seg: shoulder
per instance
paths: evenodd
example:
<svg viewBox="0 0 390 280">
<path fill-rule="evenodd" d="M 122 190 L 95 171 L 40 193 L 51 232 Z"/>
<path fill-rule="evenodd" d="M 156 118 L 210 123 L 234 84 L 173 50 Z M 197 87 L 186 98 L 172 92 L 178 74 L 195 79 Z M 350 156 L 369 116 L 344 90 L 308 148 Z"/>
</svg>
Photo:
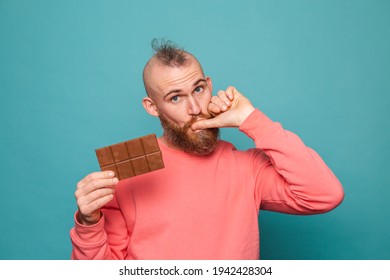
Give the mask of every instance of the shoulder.
<svg viewBox="0 0 390 280">
<path fill-rule="evenodd" d="M 229 150 L 237 150 L 235 146 L 231 143 L 227 141 L 223 140 L 220 140 L 218 141 L 217 150 L 219 149 L 224 150 L 226 149 Z"/>
<path fill-rule="evenodd" d="M 219 141 L 216 152 L 225 153 L 229 152 L 239 158 L 260 159 L 263 161 L 268 161 L 269 159 L 267 155 L 265 154 L 263 150 L 256 148 L 252 147 L 245 150 L 239 150 L 230 142 L 223 140 L 219 140 Z"/>
</svg>

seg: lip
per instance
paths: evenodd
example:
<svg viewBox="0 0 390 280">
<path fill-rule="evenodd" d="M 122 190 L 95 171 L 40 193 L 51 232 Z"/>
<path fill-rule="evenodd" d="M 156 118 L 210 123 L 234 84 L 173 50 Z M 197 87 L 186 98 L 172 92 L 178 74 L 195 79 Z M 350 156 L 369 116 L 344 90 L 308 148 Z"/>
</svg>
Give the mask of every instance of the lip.
<svg viewBox="0 0 390 280">
<path fill-rule="evenodd" d="M 200 121 L 204 120 L 208 120 L 210 118 L 205 117 L 207 118 L 204 117 L 201 117 L 197 118 L 198 119 L 192 121 L 189 123 L 188 124 L 188 129 L 186 130 L 190 130 L 195 133 L 198 133 L 204 130 L 205 129 L 195 129 L 197 130 L 192 129 L 192 125 L 197 122 Z"/>
<path fill-rule="evenodd" d="M 196 133 L 201 131 L 204 129 L 195 129 L 197 130 L 192 129 L 192 125 L 187 129 L 189 130 Z"/>
</svg>

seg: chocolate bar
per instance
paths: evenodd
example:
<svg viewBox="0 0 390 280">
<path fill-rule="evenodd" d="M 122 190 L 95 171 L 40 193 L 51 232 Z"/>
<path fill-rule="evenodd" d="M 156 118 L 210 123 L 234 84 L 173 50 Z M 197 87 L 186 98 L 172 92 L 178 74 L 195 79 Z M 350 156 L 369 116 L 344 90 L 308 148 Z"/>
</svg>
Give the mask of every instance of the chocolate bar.
<svg viewBox="0 0 390 280">
<path fill-rule="evenodd" d="M 164 168 L 164 165 L 161 152 L 155 134 L 151 134 L 142 137 L 100 148 L 95 150 L 101 171 L 109 170 L 114 171 L 118 179 L 121 180 L 156 170 Z"/>
</svg>

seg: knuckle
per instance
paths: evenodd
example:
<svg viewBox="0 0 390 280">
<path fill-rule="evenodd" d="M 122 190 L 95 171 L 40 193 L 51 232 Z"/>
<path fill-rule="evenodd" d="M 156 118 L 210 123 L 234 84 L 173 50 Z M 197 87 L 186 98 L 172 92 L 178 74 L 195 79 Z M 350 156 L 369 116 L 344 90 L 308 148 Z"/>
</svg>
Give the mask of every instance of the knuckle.
<svg viewBox="0 0 390 280">
<path fill-rule="evenodd" d="M 94 180 L 99 178 L 105 173 L 101 172 L 93 172 L 89 174 L 85 177 L 89 179 L 87 180 Z"/>
<path fill-rule="evenodd" d="M 80 211 L 80 212 L 84 214 L 85 212 L 85 205 L 78 203 L 78 207 Z"/>
<path fill-rule="evenodd" d="M 83 196 L 80 196 L 76 199 L 78 207 L 80 208 L 84 208 L 86 204 L 86 200 L 85 199 Z"/>
<path fill-rule="evenodd" d="M 91 207 L 90 205 L 86 205 L 82 207 L 80 207 L 80 212 L 84 215 L 89 215 L 92 211 L 91 212 Z"/>
<path fill-rule="evenodd" d="M 101 204 L 101 202 L 97 200 L 96 200 L 92 202 L 91 202 L 89 206 L 89 209 L 90 213 L 91 213 L 101 208 L 100 202 Z"/>
<path fill-rule="evenodd" d="M 79 181 L 76 185 L 76 189 L 81 189 L 83 185 L 82 181 Z"/>
<path fill-rule="evenodd" d="M 94 180 L 89 183 L 90 187 L 95 188 L 97 186 L 97 182 L 98 181 Z"/>
<path fill-rule="evenodd" d="M 100 185 L 100 180 L 94 180 L 90 182 L 90 187 L 93 189 L 95 189 L 99 187 Z"/>
<path fill-rule="evenodd" d="M 88 174 L 85 178 L 87 180 L 92 180 L 93 179 L 95 175 L 94 174 L 96 173 L 92 173 Z"/>
<path fill-rule="evenodd" d="M 220 99 L 219 98 L 218 96 L 214 96 L 211 98 L 211 102 L 215 102 Z"/>
<path fill-rule="evenodd" d="M 88 207 L 85 205 L 82 204 L 78 205 L 78 206 L 80 213 L 82 213 L 84 215 L 88 213 L 87 210 Z"/>
</svg>

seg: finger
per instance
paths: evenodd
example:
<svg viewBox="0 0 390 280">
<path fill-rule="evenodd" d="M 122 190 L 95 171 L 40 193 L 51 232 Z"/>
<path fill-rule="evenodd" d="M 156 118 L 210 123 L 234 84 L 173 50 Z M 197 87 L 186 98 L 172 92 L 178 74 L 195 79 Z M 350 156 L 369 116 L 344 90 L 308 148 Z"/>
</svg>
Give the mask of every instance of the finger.
<svg viewBox="0 0 390 280">
<path fill-rule="evenodd" d="M 226 111 L 230 105 L 228 105 L 222 100 L 221 99 L 221 98 L 217 96 L 214 96 L 211 98 L 210 105 L 213 104 L 212 108 L 213 107 L 219 107 L 221 111 Z"/>
<path fill-rule="evenodd" d="M 228 96 L 227 97 L 227 92 L 220 90 L 217 94 L 220 100 L 229 107 L 231 104 L 231 103 Z"/>
<path fill-rule="evenodd" d="M 211 102 L 208 106 L 208 112 L 213 116 L 214 116 L 222 112 L 221 108 L 219 107 L 221 106 L 218 106 L 212 103 Z"/>
<path fill-rule="evenodd" d="M 87 184 L 82 187 L 78 188 L 75 193 L 76 199 L 80 197 L 85 196 L 94 191 L 101 188 L 112 186 L 114 186 L 118 184 L 118 178 L 114 177 L 115 178 L 103 179 L 96 179 L 87 183 Z"/>
<path fill-rule="evenodd" d="M 93 201 L 88 204 L 84 205 L 81 207 L 79 207 L 80 211 L 83 215 L 87 216 L 100 209 L 109 202 L 113 199 L 113 194 L 109 194 L 109 195 L 104 196 Z"/>
<path fill-rule="evenodd" d="M 81 208 L 82 208 L 96 200 L 100 199 L 105 196 L 113 194 L 115 190 L 113 189 L 115 188 L 107 187 L 105 188 L 99 189 L 92 192 L 87 195 L 77 198 L 77 203 L 80 209 Z"/>
<path fill-rule="evenodd" d="M 85 185 L 94 180 L 98 179 L 102 179 L 111 178 L 115 176 L 115 173 L 112 171 L 104 171 L 102 172 L 97 172 L 91 173 L 78 182 L 77 187 L 77 188 L 81 188 Z"/>
<path fill-rule="evenodd" d="M 233 100 L 235 96 L 238 92 L 236 88 L 232 86 L 230 86 L 226 89 L 225 93 L 226 91 L 226 94 L 229 99 L 229 100 Z"/>
</svg>

